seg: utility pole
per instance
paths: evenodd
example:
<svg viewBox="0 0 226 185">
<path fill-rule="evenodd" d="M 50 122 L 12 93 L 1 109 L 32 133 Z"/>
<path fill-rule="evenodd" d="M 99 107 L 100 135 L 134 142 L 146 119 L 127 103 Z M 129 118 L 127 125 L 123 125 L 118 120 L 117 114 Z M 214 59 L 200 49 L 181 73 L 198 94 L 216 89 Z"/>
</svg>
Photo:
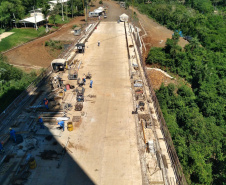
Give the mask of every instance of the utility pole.
<svg viewBox="0 0 226 185">
<path fill-rule="evenodd" d="M 15 25 L 17 29 L 16 19 L 15 16 L 14 12 L 13 14 L 15 21 Z"/>
<path fill-rule="evenodd" d="M 67 10 L 68 4 L 66 4 L 66 17 L 68 21 L 68 14 Z"/>
<path fill-rule="evenodd" d="M 62 10 L 62 21 L 64 21 L 63 8 L 63 0 L 61 0 Z"/>
<path fill-rule="evenodd" d="M 85 0 L 85 22 L 87 22 L 87 0 Z"/>
<path fill-rule="evenodd" d="M 36 15 L 34 5 L 33 7 L 34 15 L 35 25 L 35 29 L 38 30 L 36 20 Z"/>
<path fill-rule="evenodd" d="M 87 7 L 86 0 L 83 0 L 83 6 L 85 17 L 85 22 L 87 22 Z"/>
<path fill-rule="evenodd" d="M 73 17 L 73 12 L 74 14 L 73 9 L 73 0 L 72 1 L 72 19 Z"/>
</svg>

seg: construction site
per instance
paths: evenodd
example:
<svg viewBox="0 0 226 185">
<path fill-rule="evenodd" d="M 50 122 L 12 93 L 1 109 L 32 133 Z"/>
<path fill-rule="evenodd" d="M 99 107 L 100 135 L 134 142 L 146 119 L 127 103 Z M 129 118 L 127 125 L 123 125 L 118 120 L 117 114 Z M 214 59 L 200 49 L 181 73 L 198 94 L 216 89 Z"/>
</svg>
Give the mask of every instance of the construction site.
<svg viewBox="0 0 226 185">
<path fill-rule="evenodd" d="M 24 184 L 33 185 L 44 185 L 57 184 L 61 185 L 116 184 L 124 185 L 133 184 L 173 185 L 180 184 L 187 184 L 169 133 L 151 83 L 147 78 L 147 73 L 142 54 L 144 48 L 142 39 L 139 34 L 139 29 L 129 22 L 107 21 L 103 20 L 94 21 L 83 29 L 82 34 L 76 37 L 72 46 L 58 58 L 53 60 L 48 68 L 0 115 L 1 121 L 0 128 L 1 132 L 0 139 L 4 144 L 4 151 L 0 155 L 0 185 L 20 185 Z M 15 137 L 9 134 L 10 129 L 15 131 Z"/>
</svg>

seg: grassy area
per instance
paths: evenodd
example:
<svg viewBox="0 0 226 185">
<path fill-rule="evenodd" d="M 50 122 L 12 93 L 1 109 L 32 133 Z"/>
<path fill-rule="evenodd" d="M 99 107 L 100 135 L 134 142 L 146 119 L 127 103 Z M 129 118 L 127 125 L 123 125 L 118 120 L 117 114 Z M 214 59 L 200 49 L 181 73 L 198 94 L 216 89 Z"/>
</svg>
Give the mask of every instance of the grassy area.
<svg viewBox="0 0 226 185">
<path fill-rule="evenodd" d="M 58 15 L 56 15 L 56 19 L 55 24 L 64 24 L 70 22 L 70 18 L 65 16 L 64 17 L 64 21 L 62 21 L 62 16 Z M 50 18 L 49 23 L 53 24 L 53 19 L 52 21 Z"/>
<path fill-rule="evenodd" d="M 3 51 L 5 51 L 9 49 L 14 47 L 32 40 L 45 34 L 45 26 L 40 26 L 37 32 L 34 28 L 21 28 L 19 29 L 15 28 L 11 30 L 9 31 L 15 33 L 11 35 L 10 36 L 3 39 L 2 40 L 0 43 L 0 52 Z M 56 24 L 64 24 L 70 22 L 70 18 L 64 17 L 65 21 L 62 21 L 62 16 L 58 15 L 56 17 Z M 5 31 L 6 30 L 0 29 L 0 33 Z M 50 20 L 49 23 L 52 23 Z M 56 29 L 59 27 L 55 27 Z"/>
<path fill-rule="evenodd" d="M 14 32 L 14 34 L 10 35 L 10 36 L 3 39 L 2 40 L 0 43 L 0 51 L 5 51 L 11 48 L 29 41 L 40 36 L 44 35 L 45 33 L 45 28 L 43 25 L 42 27 L 38 27 L 40 28 L 36 31 L 35 29 L 31 28 L 22 28 L 18 29 L 14 28 L 15 29 L 10 30 L 10 32 Z"/>
<path fill-rule="evenodd" d="M 4 33 L 5 31 L 5 29 L 0 29 L 0 34 Z"/>
</svg>

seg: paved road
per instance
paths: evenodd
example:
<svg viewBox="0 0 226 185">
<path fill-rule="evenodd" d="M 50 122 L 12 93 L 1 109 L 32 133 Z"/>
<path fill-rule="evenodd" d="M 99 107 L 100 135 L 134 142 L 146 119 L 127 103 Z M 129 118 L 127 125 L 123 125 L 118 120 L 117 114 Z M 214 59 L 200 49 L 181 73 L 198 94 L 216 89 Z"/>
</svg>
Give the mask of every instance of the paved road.
<svg viewBox="0 0 226 185">
<path fill-rule="evenodd" d="M 86 50 L 85 54 L 80 54 L 76 57 L 82 61 L 81 69 L 79 71 L 79 77 L 82 77 L 84 73 L 92 72 L 93 88 L 89 88 L 89 83 L 88 79 L 85 88 L 85 96 L 91 94 L 96 96 L 96 98 L 90 98 L 86 97 L 83 110 L 85 114 L 82 118 L 81 124 L 74 128 L 73 132 L 66 131 L 56 140 L 60 143 L 65 143 L 70 136 L 70 149 L 73 153 L 66 155 L 60 169 L 55 169 L 55 164 L 39 162 L 40 163 L 29 182 L 30 185 L 36 185 L 40 184 L 47 185 L 51 184 L 60 185 L 86 185 L 90 184 L 107 185 L 137 185 L 142 184 L 142 177 L 137 142 L 135 118 L 131 113 L 133 109 L 133 105 L 129 75 L 129 70 L 126 44 L 124 27 L 123 23 L 118 24 L 115 22 L 101 22 L 86 44 Z M 71 117 L 81 113 L 71 111 L 69 115 Z M 62 77 L 67 81 L 67 73 Z M 100 47 L 96 46 L 98 41 L 100 41 Z M 69 84 L 74 84 L 76 81 L 70 81 Z"/>
<path fill-rule="evenodd" d="M 86 102 L 84 106 L 84 111 L 87 112 L 87 117 L 83 120 L 81 128 L 77 132 L 82 132 L 80 140 L 80 145 L 84 146 L 87 150 L 87 152 L 81 152 L 75 157 L 82 167 L 96 184 L 127 184 L 141 184 L 141 172 L 136 137 L 135 120 L 132 114 L 133 106 L 132 97 L 130 87 L 129 73 L 125 33 L 123 23 L 118 24 L 115 22 L 106 22 L 100 24 L 86 44 L 88 47 L 84 56 L 82 59 L 84 63 L 82 68 L 80 74 L 90 71 L 93 75 L 93 89 L 87 89 L 85 94 L 93 94 L 97 96 L 94 103 Z M 98 41 L 100 41 L 100 47 L 96 46 Z"/>
</svg>

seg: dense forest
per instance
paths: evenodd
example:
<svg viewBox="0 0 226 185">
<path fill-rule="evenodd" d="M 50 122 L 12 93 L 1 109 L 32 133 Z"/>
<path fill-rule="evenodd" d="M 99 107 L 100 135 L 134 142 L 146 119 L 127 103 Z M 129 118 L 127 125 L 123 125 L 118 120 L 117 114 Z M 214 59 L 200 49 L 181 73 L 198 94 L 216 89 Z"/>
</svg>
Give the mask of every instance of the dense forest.
<svg viewBox="0 0 226 185">
<path fill-rule="evenodd" d="M 36 73 L 34 72 L 32 72 L 28 74 L 17 68 L 7 63 L 7 59 L 1 55 L 0 56 L 0 103 L 1 101 L 0 112 L 1 112 L 21 93 L 35 78 L 36 77 Z"/>
<path fill-rule="evenodd" d="M 166 87 L 163 84 L 156 93 L 175 146 L 178 156 L 183 167 L 184 173 L 189 184 L 225 184 L 226 180 L 226 160 L 225 156 L 226 150 L 226 127 L 225 123 L 226 119 L 226 112 L 225 108 L 226 102 L 226 33 L 226 1 L 222 0 L 186 0 L 184 1 L 152 0 L 150 4 L 143 4 L 144 1 L 138 0 L 139 4 L 135 4 L 140 11 L 155 19 L 159 23 L 173 30 L 180 30 L 184 35 L 192 37 L 189 44 L 182 48 L 178 45 L 179 35 L 176 31 L 170 40 L 168 39 L 164 48 L 151 48 L 146 61 L 149 64 L 158 64 L 173 73 L 177 74 L 186 80 L 185 85 L 175 85 L 171 84 Z"/>
</svg>

